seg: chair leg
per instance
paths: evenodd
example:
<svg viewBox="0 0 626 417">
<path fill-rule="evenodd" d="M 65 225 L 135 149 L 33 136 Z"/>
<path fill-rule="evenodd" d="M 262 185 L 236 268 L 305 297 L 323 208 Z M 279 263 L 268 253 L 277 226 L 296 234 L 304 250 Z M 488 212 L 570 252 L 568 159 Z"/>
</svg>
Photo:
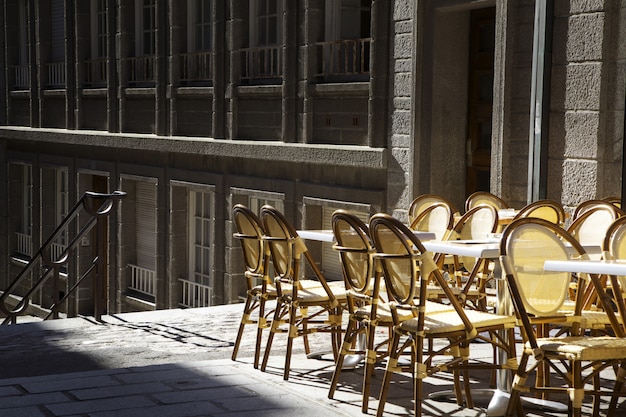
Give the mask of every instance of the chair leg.
<svg viewBox="0 0 626 417">
<path fill-rule="evenodd" d="M 571 366 L 572 380 L 571 385 L 573 389 L 573 394 L 570 394 L 570 402 L 572 406 L 573 416 L 576 417 L 581 417 L 582 413 L 582 404 L 585 395 L 584 390 L 584 382 L 582 378 L 581 371 L 581 361 L 572 361 Z"/>
<path fill-rule="evenodd" d="M 428 366 L 423 363 L 423 355 L 424 339 L 418 335 L 413 335 L 413 371 L 414 397 L 414 417 L 420 417 L 422 413 L 423 383 L 423 378 L 425 378 L 427 373 L 426 367 Z"/>
<path fill-rule="evenodd" d="M 365 355 L 366 356 L 365 369 L 363 380 L 362 399 L 362 412 L 367 414 L 369 406 L 369 399 L 371 387 L 371 382 L 377 357 L 377 353 L 374 347 L 376 326 L 370 322 L 368 322 L 366 330 L 366 337 L 367 345 Z M 386 349 L 390 349 L 388 345 Z"/>
<path fill-rule="evenodd" d="M 395 371 L 395 369 L 399 356 L 401 352 L 397 350 L 400 340 L 400 335 L 395 331 L 392 337 L 392 341 L 390 351 L 390 355 L 388 359 L 387 366 L 384 375 L 381 387 L 381 391 L 379 397 L 379 401 L 377 413 L 377 417 L 382 417 L 384 413 L 384 409 L 388 392 L 390 380 L 392 375 Z"/>
<path fill-rule="evenodd" d="M 236 339 L 231 358 L 234 362 L 236 359 L 243 334 L 245 326 L 248 324 L 253 324 L 249 317 L 252 310 L 251 306 L 253 302 L 253 298 L 252 298 L 251 294 L 248 294 L 246 300 L 242 317 L 240 323 Z"/>
<path fill-rule="evenodd" d="M 294 302 L 290 306 L 289 313 L 288 334 L 286 350 L 285 363 L 283 375 L 283 380 L 288 380 L 289 376 L 290 370 L 291 357 L 293 348 L 293 341 L 298 335 L 298 326 L 296 322 L 297 316 L 297 312 L 299 308 Z M 306 334 L 306 318 L 304 317 L 302 318 L 304 329 L 303 334 Z"/>
<path fill-rule="evenodd" d="M 615 371 L 616 375 L 614 387 L 612 395 L 607 413 L 607 417 L 612 417 L 615 415 L 615 411 L 617 407 L 617 402 L 624 385 L 624 383 L 626 376 L 626 362 L 621 362 L 619 366 Z"/>
<path fill-rule="evenodd" d="M 269 357 L 274 336 L 278 332 L 280 323 L 282 318 L 284 309 L 284 305 L 277 304 L 272 321 L 270 328 L 270 333 L 269 333 L 261 366 L 261 371 L 265 372 Z"/>
<path fill-rule="evenodd" d="M 514 417 L 516 410 L 520 416 L 524 415 L 523 411 L 521 407 L 520 390 L 520 381 L 525 381 L 527 376 L 526 367 L 529 359 L 528 355 L 524 353 L 521 358 L 516 374 L 516 378 L 511 389 L 510 397 L 505 415 L 507 417 Z"/>
<path fill-rule="evenodd" d="M 339 377 L 341 373 L 345 355 L 349 353 L 351 349 L 354 339 L 356 332 L 357 323 L 351 319 L 348 324 L 345 335 L 341 350 L 336 361 L 336 365 L 332 377 L 328 395 L 328 398 L 332 399 L 336 390 L 336 387 L 338 383 Z"/>
<path fill-rule="evenodd" d="M 265 302 L 266 300 L 264 296 L 261 296 L 259 303 L 259 316 L 257 322 L 257 332 L 253 365 L 255 369 L 258 369 L 259 365 L 262 340 L 262 335 L 263 331 L 267 326 L 265 315 Z"/>
</svg>

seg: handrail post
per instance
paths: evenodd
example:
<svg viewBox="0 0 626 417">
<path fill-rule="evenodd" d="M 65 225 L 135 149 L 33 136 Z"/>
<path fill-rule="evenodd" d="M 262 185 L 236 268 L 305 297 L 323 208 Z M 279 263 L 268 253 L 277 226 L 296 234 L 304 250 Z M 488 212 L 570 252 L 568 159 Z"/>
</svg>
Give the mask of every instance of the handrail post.
<svg viewBox="0 0 626 417">
<path fill-rule="evenodd" d="M 104 270 L 105 266 L 104 262 L 106 258 L 106 236 L 105 231 L 106 217 L 99 214 L 97 216 L 96 230 L 97 250 L 97 254 L 95 274 L 93 285 L 94 309 L 94 316 L 96 321 L 101 321 L 101 317 L 103 308 L 101 304 L 103 293 L 104 280 L 103 277 L 105 272 Z"/>
<path fill-rule="evenodd" d="M 59 305 L 59 293 L 60 285 L 59 287 L 60 279 L 60 271 L 61 265 L 54 262 L 53 267 L 54 272 L 53 275 L 53 304 L 52 319 L 59 319 L 59 313 L 58 309 Z"/>
</svg>

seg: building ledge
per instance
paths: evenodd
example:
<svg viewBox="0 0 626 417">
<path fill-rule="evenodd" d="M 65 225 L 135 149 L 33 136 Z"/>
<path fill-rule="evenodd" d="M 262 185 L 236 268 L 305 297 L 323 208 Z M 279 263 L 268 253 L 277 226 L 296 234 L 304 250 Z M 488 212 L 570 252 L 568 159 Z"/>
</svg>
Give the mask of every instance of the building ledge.
<svg viewBox="0 0 626 417">
<path fill-rule="evenodd" d="M 17 126 L 0 126 L 0 138 L 36 143 L 41 142 L 120 149 L 141 150 L 173 153 L 190 154 L 258 160 L 272 162 L 283 162 L 338 166 L 349 166 L 376 169 L 385 169 L 387 165 L 387 150 L 383 148 L 372 148 L 367 146 L 287 143 L 277 141 L 251 140 L 231 140 L 200 137 L 168 136 L 159 136 L 150 134 L 113 133 L 98 131 L 58 129 L 46 128 L 32 128 Z"/>
</svg>

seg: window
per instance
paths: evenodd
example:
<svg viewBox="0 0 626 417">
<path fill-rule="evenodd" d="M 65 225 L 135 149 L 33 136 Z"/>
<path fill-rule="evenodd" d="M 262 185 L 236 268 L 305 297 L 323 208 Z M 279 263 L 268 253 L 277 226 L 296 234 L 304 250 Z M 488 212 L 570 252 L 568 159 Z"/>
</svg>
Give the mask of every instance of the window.
<svg viewBox="0 0 626 417">
<path fill-rule="evenodd" d="M 189 252 L 190 263 L 191 281 L 207 286 L 211 286 L 211 270 L 212 268 L 211 255 L 212 233 L 211 194 L 203 192 L 191 191 L 189 201 L 190 214 L 189 217 L 190 223 L 189 227 L 190 233 L 190 248 Z"/>
<path fill-rule="evenodd" d="M 326 0 L 325 7 L 325 41 L 317 45 L 320 52 L 320 75 L 343 76 L 369 75 L 369 50 L 371 39 L 371 0 Z"/>
<path fill-rule="evenodd" d="M 65 63 L 65 28 L 64 5 L 64 0 L 52 0 L 51 5 L 51 62 L 46 65 L 48 77 L 47 83 L 48 87 L 56 88 L 65 86 L 66 82 Z"/>
<path fill-rule="evenodd" d="M 277 78 L 282 77 L 282 3 L 277 0 L 251 0 L 250 7 L 250 36 L 249 43 L 251 47 L 244 50 L 243 62 L 244 66 L 243 78 L 255 79 L 270 78 Z"/>
<path fill-rule="evenodd" d="M 265 205 L 270 205 L 282 212 L 284 210 L 284 206 L 283 201 L 273 198 L 266 198 L 251 196 L 249 200 L 249 209 L 258 215 L 261 209 Z"/>
<path fill-rule="evenodd" d="M 156 51 L 156 0 L 138 0 L 136 3 L 136 26 L 136 33 L 135 56 L 155 55 Z"/>
<path fill-rule="evenodd" d="M 55 172 L 55 205 L 56 225 L 58 225 L 64 220 L 68 213 L 69 198 L 68 187 L 68 171 L 64 169 L 57 169 Z M 68 242 L 68 232 L 66 228 L 53 244 L 53 259 L 58 259 L 58 256 L 66 249 Z"/>
<path fill-rule="evenodd" d="M 33 198 L 32 165 L 16 165 L 20 204 L 19 225 L 17 232 L 16 231 L 17 242 L 16 253 L 29 257 L 32 256 L 33 250 L 32 242 L 33 212 Z"/>
<path fill-rule="evenodd" d="M 86 82 L 91 85 L 98 84 L 105 84 L 107 79 L 106 60 L 108 50 L 107 45 L 107 15 L 106 0 L 90 0 L 90 20 L 91 26 L 90 41 L 91 59 L 86 62 Z"/>
<path fill-rule="evenodd" d="M 156 200 L 157 195 L 155 183 L 137 181 L 135 187 L 136 198 L 135 203 L 135 262 L 130 264 L 131 278 L 130 289 L 137 293 L 144 294 L 152 297 L 156 297 L 156 266 L 157 250 L 156 209 L 157 211 Z"/>
<path fill-rule="evenodd" d="M 15 90 L 23 89 L 28 89 L 30 85 L 29 73 L 28 24 L 27 6 L 25 2 L 19 2 L 18 7 L 18 17 L 17 38 L 19 51 L 16 64 L 9 69 L 10 71 L 9 76 L 13 76 L 12 85 Z"/>
<path fill-rule="evenodd" d="M 188 52 L 208 51 L 212 49 L 211 34 L 212 27 L 211 0 L 188 0 Z"/>
<path fill-rule="evenodd" d="M 154 71 L 156 47 L 156 0 L 136 0 L 135 5 L 135 56 L 129 59 L 130 67 L 130 83 L 137 83 L 148 82 L 153 83 L 155 80 L 155 71 Z"/>
<path fill-rule="evenodd" d="M 212 37 L 212 0 L 188 0 L 187 35 L 187 53 L 182 55 L 183 64 L 181 80 L 184 82 L 195 82 L 210 81 L 212 78 L 211 61 Z"/>
</svg>

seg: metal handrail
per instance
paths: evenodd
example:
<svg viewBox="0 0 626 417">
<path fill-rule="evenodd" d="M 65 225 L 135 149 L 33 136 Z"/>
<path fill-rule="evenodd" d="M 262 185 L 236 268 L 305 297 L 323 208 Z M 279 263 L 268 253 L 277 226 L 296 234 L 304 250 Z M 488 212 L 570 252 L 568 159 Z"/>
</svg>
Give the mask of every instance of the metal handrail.
<svg viewBox="0 0 626 417">
<path fill-rule="evenodd" d="M 59 308 L 68 297 L 72 295 L 85 278 L 95 271 L 93 286 L 94 317 L 100 322 L 102 310 L 100 302 L 106 256 L 106 241 L 105 218 L 109 216 L 116 203 L 125 197 L 126 193 L 119 190 L 109 194 L 92 192 L 87 191 L 72 208 L 46 241 L 31 258 L 29 262 L 13 281 L 0 296 L 0 311 L 7 316 L 1 324 L 15 324 L 18 316 L 24 314 L 28 307 L 35 292 L 40 289 L 49 278 L 53 276 L 53 303 L 50 308 L 51 312 L 45 319 L 52 317 L 58 318 Z M 83 238 L 87 236 L 95 226 L 96 230 L 96 254 L 91 263 L 69 291 L 60 300 L 58 288 L 60 281 L 60 275 L 63 268 L 67 269 L 71 253 L 79 247 Z M 53 246 L 59 236 L 65 232 L 70 224 L 81 212 L 85 212 L 91 216 L 56 259 L 53 259 Z M 15 296 L 14 291 L 41 261 L 43 271 L 35 282 L 13 309 L 7 308 L 6 301 L 11 295 Z"/>
</svg>

